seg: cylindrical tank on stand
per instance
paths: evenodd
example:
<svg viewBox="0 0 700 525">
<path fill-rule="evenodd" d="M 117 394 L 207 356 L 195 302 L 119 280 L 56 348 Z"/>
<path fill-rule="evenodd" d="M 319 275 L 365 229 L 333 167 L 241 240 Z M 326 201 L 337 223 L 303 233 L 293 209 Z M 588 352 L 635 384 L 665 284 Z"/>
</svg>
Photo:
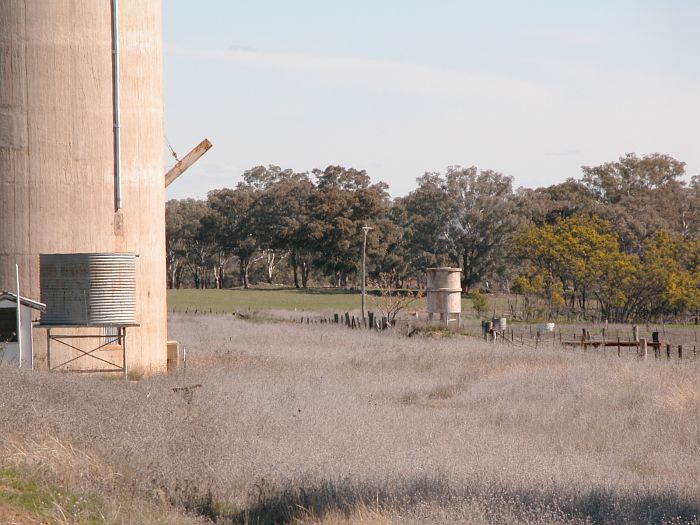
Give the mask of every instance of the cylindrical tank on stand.
<svg viewBox="0 0 700 525">
<path fill-rule="evenodd" d="M 428 319 L 432 321 L 434 314 L 439 314 L 442 322 L 447 325 L 452 320 L 456 320 L 458 324 L 461 312 L 461 268 L 439 267 L 437 268 L 430 268 L 426 269 L 427 281 L 426 295 L 427 303 Z"/>
<path fill-rule="evenodd" d="M 40 298 L 40 254 L 68 253 L 138 253 L 136 268 L 135 313 L 139 326 L 130 331 L 129 366 L 147 373 L 166 370 L 166 277 L 165 273 L 162 48 L 162 0 L 4 0 L 0 2 L 0 289 L 14 289 L 15 263 L 19 265 L 21 289 L 28 298 Z M 46 335 L 35 329 L 35 365 L 40 367 Z M 115 120 L 115 105 L 119 107 L 120 121 Z M 115 75 L 113 56 L 117 60 L 119 75 Z M 120 129 L 120 142 L 115 139 L 115 128 Z M 113 34 L 113 22 L 117 21 L 117 31 Z"/>
<path fill-rule="evenodd" d="M 136 311 L 136 256 L 132 253 L 96 253 L 92 254 L 41 254 L 40 261 L 41 300 L 47 307 L 41 318 L 41 325 L 108 326 L 137 324 Z"/>
</svg>

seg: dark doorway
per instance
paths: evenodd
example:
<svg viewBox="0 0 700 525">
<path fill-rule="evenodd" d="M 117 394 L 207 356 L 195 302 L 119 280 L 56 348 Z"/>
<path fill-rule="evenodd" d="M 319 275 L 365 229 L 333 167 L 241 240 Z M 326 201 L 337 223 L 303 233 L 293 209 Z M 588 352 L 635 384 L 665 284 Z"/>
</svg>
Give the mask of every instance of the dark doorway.
<svg viewBox="0 0 700 525">
<path fill-rule="evenodd" d="M 0 308 L 0 342 L 17 342 L 17 312 L 16 308 Z"/>
</svg>

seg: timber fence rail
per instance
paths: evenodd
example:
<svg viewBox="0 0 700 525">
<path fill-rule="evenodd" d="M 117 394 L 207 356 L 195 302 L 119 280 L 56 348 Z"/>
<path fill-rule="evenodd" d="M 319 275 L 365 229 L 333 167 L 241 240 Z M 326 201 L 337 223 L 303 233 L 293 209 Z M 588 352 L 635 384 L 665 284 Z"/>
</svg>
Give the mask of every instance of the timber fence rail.
<svg viewBox="0 0 700 525">
<path fill-rule="evenodd" d="M 633 351 L 642 358 L 647 358 L 653 350 L 654 359 L 697 359 L 698 347 L 698 330 L 692 330 L 692 344 L 684 344 L 665 339 L 664 335 L 659 330 L 651 331 L 651 338 L 641 337 L 638 326 L 632 326 L 630 332 L 627 337 L 621 336 L 619 330 L 615 331 L 614 335 L 606 335 L 606 328 L 601 329 L 598 337 L 592 336 L 591 329 L 582 328 L 579 333 L 562 330 L 542 331 L 529 325 L 526 330 L 522 329 L 517 331 L 512 328 L 504 330 L 497 330 L 490 328 L 488 323 L 482 323 L 482 333 L 484 340 L 495 344 L 499 343 L 532 348 L 536 348 L 546 345 L 554 347 L 558 346 L 564 349 L 598 350 L 605 353 L 607 349 L 612 349 L 619 356 Z M 689 332 L 686 337 L 691 337 Z"/>
</svg>

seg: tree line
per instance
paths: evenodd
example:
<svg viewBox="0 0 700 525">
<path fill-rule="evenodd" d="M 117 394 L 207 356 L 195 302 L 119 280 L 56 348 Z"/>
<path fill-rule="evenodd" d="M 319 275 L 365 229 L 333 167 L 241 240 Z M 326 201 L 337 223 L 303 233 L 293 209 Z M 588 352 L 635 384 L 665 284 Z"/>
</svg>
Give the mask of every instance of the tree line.
<svg viewBox="0 0 700 525">
<path fill-rule="evenodd" d="M 522 295 L 521 312 L 524 318 L 597 318 L 620 321 L 696 316 L 700 305 L 700 176 L 686 177 L 685 164 L 665 154 L 627 155 L 598 166 L 583 166 L 581 176 L 545 188 L 513 188 L 513 178 L 494 171 L 452 166 L 441 172 L 430 172 L 417 179 L 417 188 L 405 196 L 391 199 L 385 182 L 374 182 L 364 170 L 335 166 L 301 173 L 275 166 L 258 166 L 246 171 L 236 187 L 211 190 L 205 200 L 185 199 L 168 201 L 166 208 L 168 286 L 206 288 L 247 287 L 260 281 L 304 288 L 321 285 L 347 288 L 359 285 L 364 225 L 372 227 L 366 241 L 368 278 L 390 275 L 396 288 L 420 286 L 427 266 L 461 266 L 463 291 L 503 291 Z"/>
</svg>

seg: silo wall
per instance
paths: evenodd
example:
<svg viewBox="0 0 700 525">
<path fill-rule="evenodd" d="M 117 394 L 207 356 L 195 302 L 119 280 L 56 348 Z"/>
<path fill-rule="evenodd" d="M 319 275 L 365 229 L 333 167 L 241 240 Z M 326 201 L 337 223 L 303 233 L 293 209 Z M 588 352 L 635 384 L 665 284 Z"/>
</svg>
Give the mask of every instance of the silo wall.
<svg viewBox="0 0 700 525">
<path fill-rule="evenodd" d="M 115 171 L 113 106 L 111 0 L 1 0 L 0 5 L 0 289 L 14 289 L 15 262 L 20 265 L 22 295 L 39 299 L 39 253 L 130 252 L 137 253 L 137 320 L 141 327 L 129 330 L 128 365 L 148 373 L 166 369 L 166 323 L 163 155 L 162 21 L 160 0 L 119 0 L 119 47 L 122 145 L 121 152 L 122 209 L 115 211 Z M 35 329 L 35 362 L 40 365 L 45 349 L 45 332 Z"/>
</svg>

